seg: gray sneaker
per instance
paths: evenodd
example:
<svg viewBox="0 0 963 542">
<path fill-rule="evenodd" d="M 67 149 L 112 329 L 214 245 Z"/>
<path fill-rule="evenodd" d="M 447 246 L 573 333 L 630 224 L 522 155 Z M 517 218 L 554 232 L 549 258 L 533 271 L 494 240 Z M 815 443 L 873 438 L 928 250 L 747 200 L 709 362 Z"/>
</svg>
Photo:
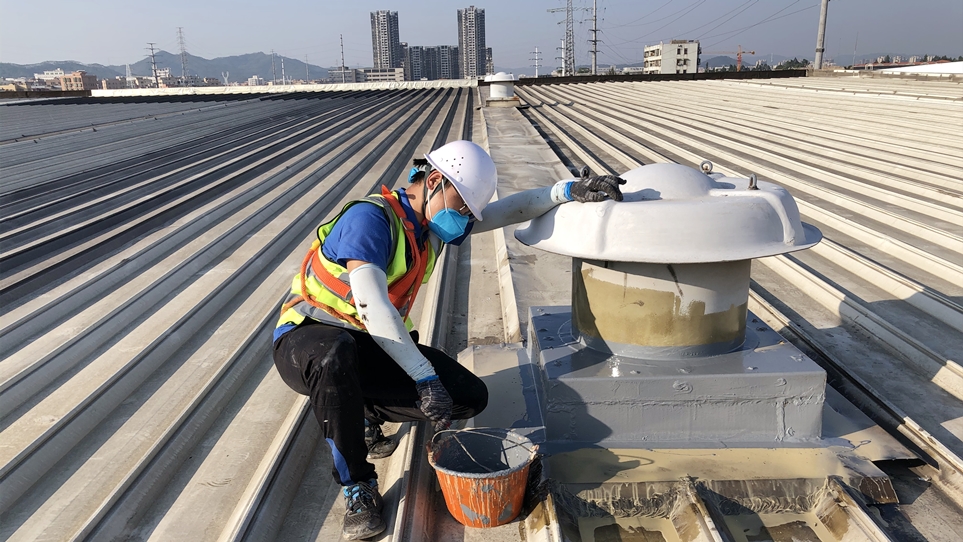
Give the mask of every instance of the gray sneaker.
<svg viewBox="0 0 963 542">
<path fill-rule="evenodd" d="M 343 526 L 343 538 L 349 540 L 368 539 L 381 533 L 386 529 L 386 525 L 381 515 L 383 500 L 377 488 L 377 480 L 371 480 L 367 482 L 361 482 L 343 488 L 343 493 L 346 509 Z"/>
<path fill-rule="evenodd" d="M 397 440 L 391 439 L 385 436 L 382 431 L 380 425 L 366 421 L 365 432 L 365 441 L 368 450 L 367 459 L 371 460 L 384 458 L 389 456 L 394 452 L 398 445 Z"/>
</svg>

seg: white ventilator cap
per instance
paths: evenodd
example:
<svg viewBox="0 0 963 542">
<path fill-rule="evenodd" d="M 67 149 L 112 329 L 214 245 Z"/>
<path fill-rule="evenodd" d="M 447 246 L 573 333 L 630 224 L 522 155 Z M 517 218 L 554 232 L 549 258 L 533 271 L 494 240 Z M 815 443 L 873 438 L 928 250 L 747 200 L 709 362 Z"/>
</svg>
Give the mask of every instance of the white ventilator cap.
<svg viewBox="0 0 963 542">
<path fill-rule="evenodd" d="M 497 177 L 495 164 L 487 152 L 478 145 L 469 141 L 462 140 L 449 143 L 425 155 L 432 167 L 444 175 L 456 189 L 476 219 L 482 221 L 482 211 L 492 198 L 496 188 Z"/>
</svg>

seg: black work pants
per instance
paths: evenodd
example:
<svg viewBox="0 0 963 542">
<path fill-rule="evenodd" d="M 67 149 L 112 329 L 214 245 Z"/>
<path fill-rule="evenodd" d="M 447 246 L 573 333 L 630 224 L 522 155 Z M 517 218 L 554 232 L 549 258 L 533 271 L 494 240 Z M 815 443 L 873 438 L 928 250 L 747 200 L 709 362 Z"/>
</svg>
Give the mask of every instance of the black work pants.
<svg viewBox="0 0 963 542">
<path fill-rule="evenodd" d="M 427 420 L 415 403 L 419 398 L 413 381 L 405 372 L 367 333 L 319 323 L 305 323 L 282 335 L 274 344 L 274 363 L 284 382 L 295 391 L 309 397 L 324 438 L 331 449 L 334 462 L 332 473 L 339 484 L 348 485 L 377 478 L 374 466 L 366 460 L 367 448 L 364 439 L 364 418 L 377 423 Z M 453 419 L 467 419 L 481 412 L 487 406 L 488 394 L 485 383 L 442 351 L 418 344 L 419 349 L 432 364 L 437 375 L 453 400 Z"/>
</svg>

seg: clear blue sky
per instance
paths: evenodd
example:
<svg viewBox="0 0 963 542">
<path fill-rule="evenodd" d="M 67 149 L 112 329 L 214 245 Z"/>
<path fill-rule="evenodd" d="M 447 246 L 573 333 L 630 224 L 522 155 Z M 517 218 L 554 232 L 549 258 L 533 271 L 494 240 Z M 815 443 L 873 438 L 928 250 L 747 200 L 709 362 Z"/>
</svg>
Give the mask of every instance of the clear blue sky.
<svg viewBox="0 0 963 542">
<path fill-rule="evenodd" d="M 343 32 L 346 62 L 350 67 L 371 65 L 369 12 L 380 8 L 399 11 L 401 39 L 413 45 L 457 44 L 456 9 L 468 3 L 436 0 L 406 1 L 330 1 L 172 0 L 156 3 L 104 0 L 93 2 L 0 0 L 0 61 L 24 64 L 50 60 L 75 60 L 88 63 L 121 64 L 143 59 L 146 42 L 152 41 L 165 50 L 177 52 L 176 27 L 183 26 L 189 53 L 208 58 L 275 49 L 278 53 L 324 66 L 338 65 L 338 35 Z M 600 15 L 600 65 L 639 61 L 643 44 L 678 38 L 701 39 L 704 51 L 730 51 L 739 44 L 762 55 L 813 56 L 820 0 L 598 0 Z M 963 55 L 963 0 L 831 0 L 826 47 L 828 57 L 851 58 L 857 34 L 859 54 L 874 53 Z M 498 67 L 530 66 L 533 49 L 539 46 L 546 66 L 553 67 L 563 32 L 563 14 L 550 14 L 547 9 L 565 6 L 562 0 L 489 0 L 475 5 L 486 10 L 487 38 Z M 579 63 L 588 63 L 589 12 L 576 12 L 576 50 Z M 736 31 L 771 17 L 781 17 L 740 32 Z M 575 7 L 591 7 L 591 0 L 574 0 Z"/>
</svg>

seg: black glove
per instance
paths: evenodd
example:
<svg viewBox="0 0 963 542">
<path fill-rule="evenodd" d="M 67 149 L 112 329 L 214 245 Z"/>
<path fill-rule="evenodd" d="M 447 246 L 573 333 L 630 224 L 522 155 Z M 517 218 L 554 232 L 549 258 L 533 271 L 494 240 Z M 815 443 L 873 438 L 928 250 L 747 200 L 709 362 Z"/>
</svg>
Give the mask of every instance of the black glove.
<svg viewBox="0 0 963 542">
<path fill-rule="evenodd" d="M 581 202 L 596 202 L 603 201 L 607 197 L 617 201 L 622 201 L 623 197 L 619 185 L 626 184 L 625 180 L 617 176 L 610 175 L 592 177 L 576 181 L 572 184 L 570 192 L 574 201 Z"/>
<path fill-rule="evenodd" d="M 432 423 L 435 431 L 447 429 L 451 425 L 451 421 L 453 401 L 444 386 L 437 377 L 416 383 L 416 389 L 419 395 L 420 399 L 417 404 L 420 409 Z"/>
</svg>

